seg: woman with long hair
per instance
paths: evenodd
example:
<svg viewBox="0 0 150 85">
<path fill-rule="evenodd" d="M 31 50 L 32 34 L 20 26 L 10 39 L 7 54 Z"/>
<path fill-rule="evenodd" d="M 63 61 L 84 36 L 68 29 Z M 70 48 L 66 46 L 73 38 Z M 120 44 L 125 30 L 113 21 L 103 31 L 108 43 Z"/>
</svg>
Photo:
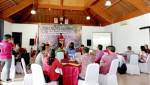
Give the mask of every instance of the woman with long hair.
<svg viewBox="0 0 150 85">
<path fill-rule="evenodd" d="M 147 51 L 144 46 L 141 46 L 141 51 L 139 55 L 141 58 L 139 61 L 139 62 L 144 63 L 146 62 L 148 54 Z"/>
<path fill-rule="evenodd" d="M 68 53 L 68 58 L 70 58 L 74 56 L 76 51 L 76 49 L 74 47 L 74 43 L 70 41 L 69 41 L 66 47 L 66 53 Z"/>
<path fill-rule="evenodd" d="M 51 56 L 45 57 L 43 64 L 43 69 L 44 75 L 47 75 L 49 77 L 50 81 L 59 81 L 59 85 L 63 85 L 62 79 L 62 75 L 60 75 L 60 74 L 55 72 L 55 70 L 58 66 L 58 68 L 62 68 L 63 67 L 61 63 L 55 58 L 55 50 L 53 49 L 49 51 L 49 55 Z"/>
</svg>

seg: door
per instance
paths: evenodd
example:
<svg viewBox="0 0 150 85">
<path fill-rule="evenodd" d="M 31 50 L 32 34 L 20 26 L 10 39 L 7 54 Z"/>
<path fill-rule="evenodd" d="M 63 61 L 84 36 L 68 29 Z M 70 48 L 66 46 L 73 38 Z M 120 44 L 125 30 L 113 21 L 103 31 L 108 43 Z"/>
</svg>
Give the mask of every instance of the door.
<svg viewBox="0 0 150 85">
<path fill-rule="evenodd" d="M 22 46 L 22 33 L 20 32 L 12 32 L 12 36 L 14 39 L 14 43 L 17 44 L 17 43 L 20 44 L 21 48 Z"/>
</svg>

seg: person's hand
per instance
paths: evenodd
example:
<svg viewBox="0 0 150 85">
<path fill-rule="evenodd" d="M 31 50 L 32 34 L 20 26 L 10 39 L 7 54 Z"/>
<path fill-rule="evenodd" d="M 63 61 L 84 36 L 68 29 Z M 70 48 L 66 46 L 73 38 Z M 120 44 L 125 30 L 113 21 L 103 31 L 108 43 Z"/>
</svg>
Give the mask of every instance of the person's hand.
<svg viewBox="0 0 150 85">
<path fill-rule="evenodd" d="M 52 47 L 53 45 L 53 44 L 50 40 L 49 43 Z"/>
<path fill-rule="evenodd" d="M 15 57 L 15 59 L 19 59 L 19 57 Z"/>
</svg>

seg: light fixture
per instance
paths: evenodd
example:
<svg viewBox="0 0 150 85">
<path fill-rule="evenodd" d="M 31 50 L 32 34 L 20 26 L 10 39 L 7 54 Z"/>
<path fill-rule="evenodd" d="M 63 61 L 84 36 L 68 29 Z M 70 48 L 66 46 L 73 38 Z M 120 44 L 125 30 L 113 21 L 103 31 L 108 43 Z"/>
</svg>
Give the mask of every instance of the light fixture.
<svg viewBox="0 0 150 85">
<path fill-rule="evenodd" d="M 33 8 L 33 10 L 31 10 L 31 14 L 36 14 L 36 12 Z"/>
<path fill-rule="evenodd" d="M 111 2 L 108 0 L 107 2 L 106 0 L 105 6 L 111 6 Z"/>
<path fill-rule="evenodd" d="M 87 16 L 86 19 L 89 20 L 90 20 L 90 16 Z"/>
<path fill-rule="evenodd" d="M 34 1 L 33 3 L 33 9 L 31 10 L 31 14 L 36 14 L 36 11 L 34 9 Z"/>
</svg>

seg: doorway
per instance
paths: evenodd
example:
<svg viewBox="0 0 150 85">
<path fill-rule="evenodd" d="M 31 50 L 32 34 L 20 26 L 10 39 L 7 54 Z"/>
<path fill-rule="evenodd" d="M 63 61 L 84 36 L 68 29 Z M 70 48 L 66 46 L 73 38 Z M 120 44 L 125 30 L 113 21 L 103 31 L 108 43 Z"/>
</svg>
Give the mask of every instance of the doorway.
<svg viewBox="0 0 150 85">
<path fill-rule="evenodd" d="M 14 39 L 14 43 L 17 44 L 18 43 L 22 48 L 22 33 L 20 32 L 12 32 L 12 36 Z"/>
</svg>

